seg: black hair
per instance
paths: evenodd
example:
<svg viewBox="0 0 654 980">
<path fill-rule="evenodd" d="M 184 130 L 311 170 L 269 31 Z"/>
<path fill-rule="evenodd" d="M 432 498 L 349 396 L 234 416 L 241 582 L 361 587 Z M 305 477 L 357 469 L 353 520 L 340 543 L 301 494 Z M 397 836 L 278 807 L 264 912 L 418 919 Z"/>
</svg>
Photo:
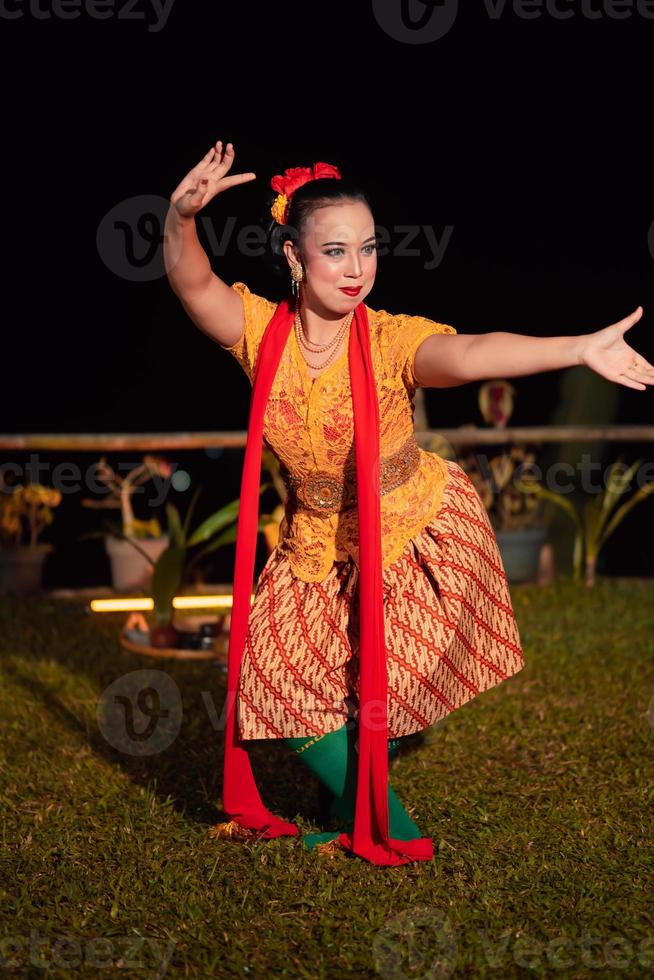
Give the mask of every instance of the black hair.
<svg viewBox="0 0 654 980">
<path fill-rule="evenodd" d="M 365 204 L 372 213 L 373 209 L 369 196 L 356 180 L 340 179 L 326 177 L 312 180 L 301 186 L 293 193 L 288 207 L 286 224 L 280 225 L 272 216 L 270 210 L 277 196 L 276 192 L 272 192 L 267 202 L 263 218 L 266 229 L 266 246 L 265 257 L 267 262 L 278 276 L 288 275 L 289 269 L 283 248 L 284 241 L 291 240 L 296 246 L 303 234 L 307 220 L 312 213 L 320 207 L 346 201 L 357 201 Z"/>
</svg>

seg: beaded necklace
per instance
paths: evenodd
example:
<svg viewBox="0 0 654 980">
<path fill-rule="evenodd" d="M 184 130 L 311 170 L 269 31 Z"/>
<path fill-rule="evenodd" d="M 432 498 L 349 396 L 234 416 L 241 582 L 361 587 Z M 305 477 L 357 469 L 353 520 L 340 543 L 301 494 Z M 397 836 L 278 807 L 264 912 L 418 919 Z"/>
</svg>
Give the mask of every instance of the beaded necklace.
<svg viewBox="0 0 654 980">
<path fill-rule="evenodd" d="M 315 370 L 321 370 L 329 365 L 334 358 L 339 348 L 341 340 L 351 323 L 355 311 L 351 311 L 346 317 L 341 327 L 333 339 L 327 345 L 320 347 L 312 347 L 306 338 L 299 311 L 299 309 L 295 311 L 294 326 L 301 352 L 307 366 Z M 313 364 L 309 362 L 304 353 L 304 350 L 314 353 L 321 353 L 332 348 L 331 352 L 327 359 L 321 364 Z"/>
</svg>

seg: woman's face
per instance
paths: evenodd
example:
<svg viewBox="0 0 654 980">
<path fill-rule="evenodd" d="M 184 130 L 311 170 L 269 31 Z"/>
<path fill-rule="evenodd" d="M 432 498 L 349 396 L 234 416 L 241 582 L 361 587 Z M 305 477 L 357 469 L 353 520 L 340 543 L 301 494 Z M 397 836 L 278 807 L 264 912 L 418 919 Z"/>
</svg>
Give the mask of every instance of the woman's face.
<svg viewBox="0 0 654 980">
<path fill-rule="evenodd" d="M 304 269 L 304 281 L 300 285 L 305 301 L 310 308 L 325 311 L 342 317 L 355 308 L 369 293 L 374 283 L 377 266 L 374 219 L 368 207 L 361 201 L 319 207 L 308 217 L 298 250 L 293 248 L 292 243 L 286 242 L 284 246 L 287 258 L 291 261 L 300 261 Z M 356 295 L 343 292 L 341 287 L 360 288 Z"/>
</svg>

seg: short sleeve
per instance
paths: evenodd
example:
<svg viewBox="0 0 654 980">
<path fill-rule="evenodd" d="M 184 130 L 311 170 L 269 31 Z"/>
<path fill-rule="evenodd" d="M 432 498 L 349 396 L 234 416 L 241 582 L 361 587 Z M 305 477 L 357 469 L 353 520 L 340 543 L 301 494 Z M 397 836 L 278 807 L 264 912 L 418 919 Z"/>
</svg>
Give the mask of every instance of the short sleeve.
<svg viewBox="0 0 654 980">
<path fill-rule="evenodd" d="M 414 375 L 413 368 L 415 354 L 422 341 L 434 334 L 446 333 L 457 334 L 455 328 L 448 324 L 440 323 L 419 315 L 393 314 L 385 310 L 374 311 L 370 310 L 370 314 L 378 320 L 380 331 L 379 335 L 384 365 L 385 376 L 390 379 L 392 384 L 402 384 L 410 392 L 414 392 L 420 385 Z"/>
<path fill-rule="evenodd" d="M 237 281 L 232 284 L 231 288 L 238 292 L 242 299 L 244 310 L 244 332 L 237 343 L 229 347 L 219 345 L 225 350 L 229 352 L 239 363 L 252 383 L 258 348 L 268 323 L 274 314 L 278 304 L 252 292 L 244 282 Z"/>
<path fill-rule="evenodd" d="M 415 353 L 425 339 L 431 335 L 448 333 L 453 334 L 457 333 L 454 327 L 448 324 L 440 323 L 421 316 L 405 316 L 401 333 L 402 345 L 401 363 L 402 379 L 407 389 L 416 389 L 421 386 L 414 374 L 413 370 Z"/>
</svg>

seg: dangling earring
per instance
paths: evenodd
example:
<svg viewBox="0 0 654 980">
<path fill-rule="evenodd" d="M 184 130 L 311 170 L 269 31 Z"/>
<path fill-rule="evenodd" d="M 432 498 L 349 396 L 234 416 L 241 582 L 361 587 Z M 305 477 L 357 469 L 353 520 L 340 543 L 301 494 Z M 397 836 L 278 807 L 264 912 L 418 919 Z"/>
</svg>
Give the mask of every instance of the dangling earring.
<svg viewBox="0 0 654 980">
<path fill-rule="evenodd" d="M 303 281 L 303 272 L 302 265 L 298 262 L 294 262 L 291 267 L 292 285 L 292 293 L 296 300 L 299 300 L 299 283 Z"/>
</svg>

